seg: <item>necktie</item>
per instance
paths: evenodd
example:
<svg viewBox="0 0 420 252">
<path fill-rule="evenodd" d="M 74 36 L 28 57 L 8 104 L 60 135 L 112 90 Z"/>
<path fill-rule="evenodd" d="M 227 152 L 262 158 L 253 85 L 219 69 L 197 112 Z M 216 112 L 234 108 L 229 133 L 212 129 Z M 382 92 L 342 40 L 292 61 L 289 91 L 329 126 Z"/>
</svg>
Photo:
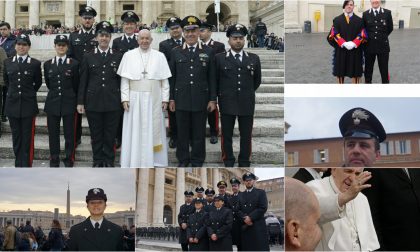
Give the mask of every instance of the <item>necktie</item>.
<svg viewBox="0 0 420 252">
<path fill-rule="evenodd" d="M 127 37 L 127 38 L 128 43 L 132 42 L 131 41 L 130 37 Z"/>
<path fill-rule="evenodd" d="M 104 59 L 106 56 L 106 52 L 102 52 L 101 54 Z"/>
<path fill-rule="evenodd" d="M 373 11 L 375 12 L 375 16 L 377 16 L 379 14 L 378 10 Z"/>
<path fill-rule="evenodd" d="M 195 52 L 194 51 L 194 47 L 192 46 L 193 47 L 189 47 L 190 54 L 191 53 Z"/>
<path fill-rule="evenodd" d="M 97 221 L 95 224 L 95 229 L 98 230 L 99 230 L 99 223 Z"/>
<path fill-rule="evenodd" d="M 18 62 L 21 64 L 23 62 L 23 58 L 22 57 L 18 57 Z"/>
<path fill-rule="evenodd" d="M 58 66 L 62 66 L 63 62 L 62 58 L 59 58 L 58 65 Z"/>
<path fill-rule="evenodd" d="M 176 43 L 179 45 L 181 45 L 181 40 L 176 40 Z"/>
<path fill-rule="evenodd" d="M 240 55 L 238 52 L 236 55 L 235 53 L 235 58 L 239 65 L 240 63 L 241 65 Z"/>
</svg>

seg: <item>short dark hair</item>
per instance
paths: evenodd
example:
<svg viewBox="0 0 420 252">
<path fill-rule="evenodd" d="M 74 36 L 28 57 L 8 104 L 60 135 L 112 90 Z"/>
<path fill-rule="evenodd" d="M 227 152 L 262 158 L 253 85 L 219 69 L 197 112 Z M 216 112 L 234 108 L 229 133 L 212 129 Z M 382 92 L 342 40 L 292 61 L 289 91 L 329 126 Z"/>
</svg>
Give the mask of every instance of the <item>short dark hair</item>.
<svg viewBox="0 0 420 252">
<path fill-rule="evenodd" d="M 5 26 L 10 30 L 11 28 L 9 23 L 7 22 L 1 22 L 0 25 L 0 27 Z"/>
<path fill-rule="evenodd" d="M 354 5 L 354 1 L 352 0 L 345 0 L 343 4 L 342 8 L 345 9 L 345 7 L 349 2 L 353 2 Z"/>
</svg>

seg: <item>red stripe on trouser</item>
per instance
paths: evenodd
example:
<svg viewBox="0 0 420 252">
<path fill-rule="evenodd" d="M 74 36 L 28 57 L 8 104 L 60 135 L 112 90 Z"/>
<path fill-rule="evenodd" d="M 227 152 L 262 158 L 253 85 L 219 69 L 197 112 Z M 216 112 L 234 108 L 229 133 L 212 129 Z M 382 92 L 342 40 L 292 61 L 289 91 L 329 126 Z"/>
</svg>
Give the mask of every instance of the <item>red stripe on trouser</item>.
<svg viewBox="0 0 420 252">
<path fill-rule="evenodd" d="M 29 156 L 29 167 L 33 167 L 32 166 L 34 155 L 34 143 L 35 127 L 35 121 L 36 117 L 33 117 L 32 125 L 31 136 L 31 140 Z"/>
<path fill-rule="evenodd" d="M 390 73 L 388 71 L 388 81 L 390 81 Z"/>
<path fill-rule="evenodd" d="M 216 106 L 214 113 L 215 111 L 215 126 L 216 136 L 218 135 L 219 131 L 219 111 L 217 105 Z"/>
<path fill-rule="evenodd" d="M 74 140 L 73 144 L 73 148 L 72 153 L 70 157 L 72 162 L 74 162 L 75 158 L 76 139 L 77 129 L 78 118 L 78 114 L 79 113 L 75 112 L 74 117 L 74 133 L 73 142 Z"/>
<path fill-rule="evenodd" d="M 250 148 L 249 161 L 251 161 L 252 149 L 252 137 L 253 123 L 254 119 L 253 117 L 251 128 L 250 136 L 250 140 L 249 144 Z"/>
</svg>

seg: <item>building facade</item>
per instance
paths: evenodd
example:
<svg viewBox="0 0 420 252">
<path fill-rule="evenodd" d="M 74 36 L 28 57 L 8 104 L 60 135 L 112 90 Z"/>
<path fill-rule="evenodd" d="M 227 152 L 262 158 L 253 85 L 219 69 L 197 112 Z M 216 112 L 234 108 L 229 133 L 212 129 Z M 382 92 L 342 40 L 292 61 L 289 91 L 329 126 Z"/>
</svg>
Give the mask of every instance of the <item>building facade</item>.
<svg viewBox="0 0 420 252">
<path fill-rule="evenodd" d="M 136 12 L 139 16 L 142 23 L 150 25 L 154 21 L 160 23 L 164 23 L 169 17 L 176 16 L 183 17 L 189 15 L 195 15 L 201 19 L 205 19 L 212 24 L 217 24 L 217 17 L 214 11 L 214 1 L 210 0 L 187 1 L 165 0 L 161 1 L 139 0 L 108 0 L 104 1 L 98 0 L 82 1 L 84 0 L 9 0 L 5 1 L 0 1 L 0 20 L 4 20 L 10 23 L 12 27 L 31 27 L 40 25 L 43 26 L 47 25 L 72 27 L 78 23 L 78 11 L 88 4 L 94 8 L 97 12 L 96 21 L 107 20 L 113 23 L 120 22 L 120 18 L 123 13 L 130 10 Z M 253 1 L 234 0 L 230 1 L 221 1 L 219 19 L 220 23 L 240 23 L 248 26 L 252 22 L 260 17 L 267 23 L 269 30 L 279 34 L 283 34 L 282 30 L 283 12 L 283 1 L 278 0 L 274 1 Z"/>
<path fill-rule="evenodd" d="M 128 227 L 135 225 L 135 212 L 130 206 L 130 209 L 125 211 L 118 211 L 114 213 L 105 213 L 105 218 L 106 218 L 110 221 L 120 226 L 125 225 Z"/>
<path fill-rule="evenodd" d="M 312 32 L 328 32 L 332 25 L 333 18 L 339 15 L 343 12 L 342 5 L 344 1 L 342 0 L 331 0 L 327 1 L 315 0 L 290 0 L 285 2 L 285 25 L 286 33 L 302 32 L 304 29 L 304 25 L 305 21 L 310 21 L 311 24 Z M 420 28 L 420 1 L 416 0 L 382 0 L 382 6 L 392 11 L 394 27 L 398 27 L 401 19 L 404 23 L 404 28 Z M 371 8 L 370 0 L 354 0 L 355 4 L 354 13 L 361 17 L 363 12 Z"/>
<path fill-rule="evenodd" d="M 27 210 L 14 210 L 6 212 L 0 212 L 0 227 L 5 227 L 7 220 L 11 220 L 13 225 L 18 227 L 22 224 L 26 225 L 26 221 L 31 221 L 31 225 L 34 227 L 40 226 L 44 230 L 50 230 L 53 219 L 57 216 L 54 216 L 54 212 L 48 211 L 33 211 L 29 209 Z M 79 215 L 70 215 L 70 226 L 77 224 L 85 220 L 86 217 Z M 59 221 L 62 227 L 63 231 L 68 231 L 69 229 L 65 227 L 64 223 L 65 225 L 67 218 L 67 213 L 58 213 L 58 218 Z"/>
<path fill-rule="evenodd" d="M 218 194 L 217 184 L 221 179 L 228 183 L 227 192 L 231 192 L 231 187 L 229 180 L 234 177 L 241 179 L 243 174 L 248 171 L 254 172 L 253 168 L 157 168 L 151 169 L 137 169 L 136 185 L 137 189 L 136 204 L 136 227 L 154 226 L 177 225 L 177 216 L 181 205 L 184 204 L 184 191 L 189 190 L 195 192 L 196 186 L 201 186 L 206 189 L 213 188 Z M 241 183 L 240 191 L 244 191 L 244 185 Z"/>
<path fill-rule="evenodd" d="M 344 149 L 343 138 L 339 137 L 333 138 L 290 141 L 286 141 L 286 163 L 288 167 L 341 167 L 344 163 Z M 393 133 L 387 134 L 386 140 L 380 144 L 380 158 L 375 163 L 375 167 L 420 167 L 420 131 L 415 132 Z"/>
<path fill-rule="evenodd" d="M 284 179 L 282 176 L 281 178 L 277 178 L 258 181 L 256 182 L 255 186 L 260 189 L 262 189 L 266 192 L 267 196 L 268 204 L 268 208 L 267 213 L 271 213 L 275 215 L 277 217 L 282 217 L 283 220 L 285 216 L 284 207 Z"/>
</svg>

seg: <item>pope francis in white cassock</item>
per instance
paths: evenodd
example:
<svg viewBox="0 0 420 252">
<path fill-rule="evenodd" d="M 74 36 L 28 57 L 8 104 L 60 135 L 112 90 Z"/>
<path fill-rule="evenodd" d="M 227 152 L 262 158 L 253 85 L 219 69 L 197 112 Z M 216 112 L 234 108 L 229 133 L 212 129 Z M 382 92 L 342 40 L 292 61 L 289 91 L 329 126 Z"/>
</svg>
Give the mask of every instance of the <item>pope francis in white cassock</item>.
<svg viewBox="0 0 420 252">
<path fill-rule="evenodd" d="M 371 251 L 380 248 L 379 244 L 374 226 L 368 201 L 366 196 L 359 192 L 370 185 L 364 183 L 371 177 L 370 172 L 363 172 L 363 168 L 333 168 L 330 177 L 326 177 L 320 180 L 314 180 L 306 183 L 314 192 L 319 202 L 321 215 L 319 223 L 323 233 L 321 240 L 316 248 L 316 251 Z"/>
<path fill-rule="evenodd" d="M 168 156 L 164 118 L 163 110 L 167 110 L 167 105 L 169 101 L 169 85 L 168 78 L 172 76 L 166 59 L 163 53 L 150 48 L 152 40 L 151 33 L 147 30 L 141 30 L 138 37 L 139 47 L 129 51 L 124 54 L 117 73 L 121 76 L 121 99 L 124 108 L 121 152 L 120 163 L 122 168 L 155 167 L 164 167 L 168 166 Z"/>
</svg>

